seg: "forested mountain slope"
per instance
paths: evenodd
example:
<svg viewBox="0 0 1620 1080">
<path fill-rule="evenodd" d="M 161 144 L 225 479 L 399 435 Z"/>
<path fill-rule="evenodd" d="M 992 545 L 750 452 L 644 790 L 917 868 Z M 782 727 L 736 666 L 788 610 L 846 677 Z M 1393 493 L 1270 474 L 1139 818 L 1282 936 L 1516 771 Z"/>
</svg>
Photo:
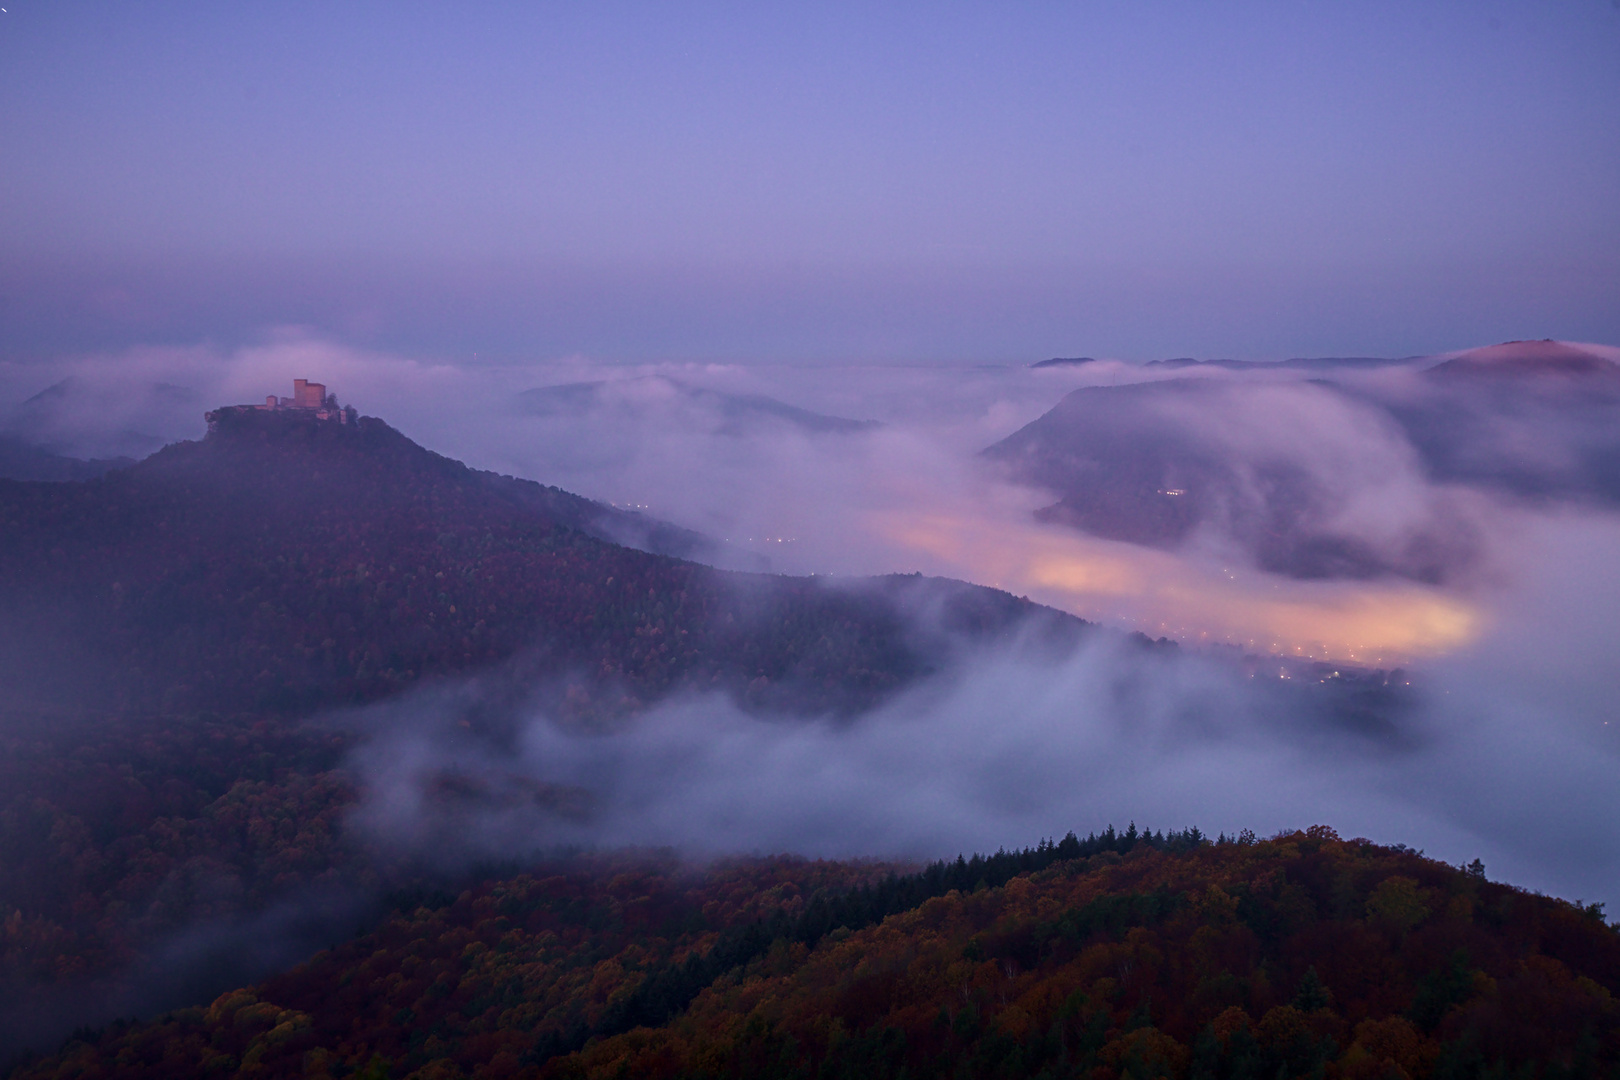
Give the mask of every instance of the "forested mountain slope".
<svg viewBox="0 0 1620 1080">
<path fill-rule="evenodd" d="M 1600 912 L 1488 882 L 1477 866 L 1468 871 L 1317 828 L 1265 841 L 1137 832 L 1135 828 L 886 877 L 881 867 L 774 860 L 734 863 L 693 877 L 658 861 L 583 860 L 440 897 L 407 898 L 376 930 L 269 981 L 145 1024 L 85 1034 L 17 1073 L 22 1077 L 352 1076 L 475 1077 L 1085 1077 L 1092 1080 L 1270 1077 L 1609 1077 L 1620 1061 L 1620 936 Z"/>
<path fill-rule="evenodd" d="M 46 1048 L 73 1025 L 200 1002 L 344 939 L 416 870 L 348 824 L 360 793 L 347 758 L 362 735 L 300 721 L 313 714 L 384 698 L 428 680 L 474 675 L 492 728 L 478 735 L 499 741 L 501 718 L 536 709 L 573 728 L 616 725 L 671 691 L 721 689 L 755 713 L 855 714 L 954 660 L 964 649 L 1013 639 L 1067 648 L 1089 632 L 1084 622 L 991 589 L 909 575 L 841 582 L 728 572 L 611 543 L 598 535 L 601 507 L 553 488 L 476 471 L 420 448 L 377 419 L 342 425 L 295 412 L 224 411 L 205 440 L 174 445 L 132 467 L 79 483 L 0 482 L 0 938 L 0 1057 L 23 1045 Z M 1381 671 L 1269 681 L 1275 710 L 1388 738 L 1401 694 Z M 270 923 L 319 900 L 330 909 L 297 925 Z"/>
<path fill-rule="evenodd" d="M 730 573 L 600 540 L 600 506 L 553 488 L 473 470 L 419 447 L 378 419 L 342 424 L 291 411 L 222 410 L 204 441 L 172 445 L 132 468 L 82 483 L 0 482 L 0 648 L 13 703 L 292 710 L 375 699 L 422 679 L 522 659 L 534 672 L 569 673 L 645 700 L 678 687 L 722 686 L 760 707 L 855 711 L 940 662 L 952 632 L 996 635 L 1037 611 L 1072 635 L 1082 624 L 995 590 L 904 577 L 835 586 L 813 580 Z M 927 608 L 937 636 L 919 635 L 906 615 Z"/>
</svg>

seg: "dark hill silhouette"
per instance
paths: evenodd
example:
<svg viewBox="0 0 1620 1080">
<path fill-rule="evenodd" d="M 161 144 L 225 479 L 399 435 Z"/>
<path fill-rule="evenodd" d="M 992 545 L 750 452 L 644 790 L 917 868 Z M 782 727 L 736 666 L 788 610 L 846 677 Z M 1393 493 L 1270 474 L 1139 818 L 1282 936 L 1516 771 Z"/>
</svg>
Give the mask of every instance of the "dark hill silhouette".
<svg viewBox="0 0 1620 1080">
<path fill-rule="evenodd" d="M 1458 544 L 1436 536 L 1418 537 L 1404 550 L 1381 550 L 1320 523 L 1332 520 L 1331 497 L 1296 460 L 1278 455 L 1258 461 L 1239 460 L 1187 416 L 1218 418 L 1238 405 L 1245 385 L 1225 380 L 1179 379 L 1111 387 L 1091 387 L 1073 391 L 1043 416 L 983 452 L 1018 480 L 1053 491 L 1058 501 L 1036 513 L 1038 519 L 1079 529 L 1103 538 L 1168 549 L 1180 546 L 1201 526 L 1216 527 L 1251 552 L 1261 568 L 1296 578 L 1367 578 L 1389 573 L 1436 582 L 1462 557 Z"/>
<path fill-rule="evenodd" d="M 1460 353 L 1424 372 L 1422 395 L 1393 400 L 1388 407 L 1438 479 L 1487 486 L 1531 501 L 1571 501 L 1616 506 L 1620 498 L 1620 365 L 1585 347 L 1557 340 L 1509 342 Z"/>
<path fill-rule="evenodd" d="M 1620 366 L 1588 349 L 1575 345 L 1550 339 L 1534 341 L 1516 341 L 1465 351 L 1427 370 L 1430 376 L 1444 378 L 1473 377 L 1510 377 L 1542 379 L 1552 375 L 1581 378 L 1620 379 Z"/>
<path fill-rule="evenodd" d="M 645 700 L 680 687 L 722 687 L 760 708 L 856 711 L 943 661 L 952 633 L 998 634 L 1037 611 L 1072 633 L 1081 623 L 996 590 L 917 578 L 889 578 L 858 584 L 731 573 L 614 544 L 591 534 L 606 508 L 556 489 L 475 470 L 421 448 L 377 418 L 343 424 L 293 410 L 267 412 L 222 409 L 206 439 L 169 446 L 134 467 L 78 484 L 0 481 L 0 644 L 13 703 L 117 704 L 150 708 L 301 709 L 376 699 L 422 679 L 521 661 L 530 675 L 564 674 Z M 907 613 L 925 608 L 939 613 L 925 633 Z"/>
<path fill-rule="evenodd" d="M 1321 372 L 1309 380 L 1319 404 L 1330 394 L 1345 408 L 1387 416 L 1387 436 L 1408 440 L 1426 480 L 1471 486 L 1520 499 L 1620 506 L 1620 366 L 1589 347 L 1542 341 L 1511 342 L 1458 354 L 1423 370 L 1419 362 L 1352 359 L 1251 364 L 1237 361 L 1162 361 L 1148 367 L 1223 369 L 1227 372 L 1074 390 L 1047 413 L 983 452 L 1017 480 L 1048 490 L 1056 499 L 1036 517 L 1105 538 L 1170 550 L 1204 528 L 1249 553 L 1261 569 L 1298 578 L 1368 578 L 1387 574 L 1436 583 L 1468 568 L 1479 546 L 1465 522 L 1437 518 L 1402 539 L 1371 543 L 1336 522 L 1344 494 L 1313 474 L 1281 443 L 1240 452 L 1225 432 L 1261 425 L 1244 397 L 1282 383 L 1253 377 L 1265 368 Z M 1272 393 L 1273 403 L 1302 411 L 1279 419 L 1307 431 L 1313 421 L 1304 393 L 1292 399 Z M 1409 375 L 1377 381 L 1349 376 L 1379 366 L 1406 366 Z"/>
</svg>

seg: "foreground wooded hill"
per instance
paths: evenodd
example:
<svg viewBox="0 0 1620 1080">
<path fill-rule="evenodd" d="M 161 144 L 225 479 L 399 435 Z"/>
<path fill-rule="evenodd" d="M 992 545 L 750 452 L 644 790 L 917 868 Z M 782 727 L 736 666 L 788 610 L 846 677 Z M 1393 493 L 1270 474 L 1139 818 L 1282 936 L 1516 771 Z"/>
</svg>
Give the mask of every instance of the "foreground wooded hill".
<svg viewBox="0 0 1620 1080">
<path fill-rule="evenodd" d="M 1131 831 L 931 867 L 898 879 L 873 866 L 773 860 L 728 864 L 695 877 L 656 862 L 588 861 L 478 886 L 455 896 L 409 902 L 373 931 L 267 982 L 145 1024 L 85 1034 L 18 1077 L 350 1076 L 489 1077 L 1018 1077 L 1157 1078 L 1612 1076 L 1620 1065 L 1620 940 L 1598 909 L 1528 894 L 1407 851 L 1340 839 L 1327 827 L 1261 841 L 1139 833 Z"/>
<path fill-rule="evenodd" d="M 531 482 L 479 472 L 423 449 L 374 417 L 343 425 L 294 411 L 223 410 L 205 440 L 169 446 L 136 466 L 81 483 L 0 482 L 0 668 L 14 705 L 299 711 L 384 697 L 423 679 L 521 660 L 532 674 L 563 674 L 643 702 L 680 687 L 723 687 L 758 708 L 855 712 L 942 662 L 952 633 L 993 637 L 1037 613 L 1072 636 L 1081 622 L 988 588 L 900 577 L 832 586 L 807 578 L 731 573 L 609 542 L 602 534 L 636 525 L 651 539 L 680 540 L 677 529 L 602 517 L 610 508 Z M 926 607 L 935 613 L 928 633 L 911 616 Z"/>
</svg>

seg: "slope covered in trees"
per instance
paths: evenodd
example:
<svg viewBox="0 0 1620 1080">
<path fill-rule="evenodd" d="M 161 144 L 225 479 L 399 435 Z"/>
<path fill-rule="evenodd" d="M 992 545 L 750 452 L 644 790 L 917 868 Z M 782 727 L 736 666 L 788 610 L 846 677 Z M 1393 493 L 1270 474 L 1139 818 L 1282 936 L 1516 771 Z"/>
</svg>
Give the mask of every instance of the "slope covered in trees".
<svg viewBox="0 0 1620 1080">
<path fill-rule="evenodd" d="M 1262 841 L 1138 832 L 1132 830 L 934 866 L 898 878 L 875 866 L 768 860 L 728 864 L 695 876 L 669 864 L 597 858 L 482 884 L 454 896 L 410 898 L 373 931 L 266 982 L 145 1024 L 85 1033 L 17 1072 L 18 1077 L 350 1076 L 485 1077 L 1037 1077 L 1133 1078 L 1607 1076 L 1620 1066 L 1620 938 L 1598 910 L 1530 894 L 1408 852 L 1340 838 L 1324 827 Z"/>
<path fill-rule="evenodd" d="M 133 467 L 80 483 L 0 482 L 0 871 L 0 995 L 26 1002 L 124 1000 L 117 982 L 190 927 L 251 915 L 315 887 L 373 900 L 390 871 L 343 833 L 343 818 L 356 796 L 353 778 L 339 770 L 346 740 L 288 722 L 317 709 L 372 701 L 434 677 L 495 670 L 576 725 L 620 715 L 671 690 L 720 688 L 760 711 L 855 712 L 946 661 L 958 640 L 990 640 L 1036 617 L 1061 638 L 1073 638 L 1084 624 L 995 590 L 909 576 L 841 583 L 725 572 L 603 540 L 603 507 L 553 488 L 472 470 L 419 447 L 377 419 L 342 425 L 301 413 L 223 410 L 206 440 L 174 445 Z M 0 1018 L 0 1048 L 33 1025 L 20 1008 Z M 615 518 L 614 530 L 657 526 Z"/>
<path fill-rule="evenodd" d="M 905 577 L 833 586 L 815 580 L 729 573 L 600 540 L 597 504 L 530 482 L 478 472 L 421 448 L 377 419 L 341 424 L 298 413 L 224 410 L 204 441 L 171 445 L 135 467 L 82 483 L 0 482 L 0 647 L 14 703 L 118 705 L 151 709 L 299 709 L 377 699 L 427 677 L 477 669 L 521 658 L 532 672 L 568 673 L 644 701 L 678 687 L 725 687 L 758 707 L 847 712 L 861 709 L 940 662 L 953 629 L 993 636 L 1037 611 L 1072 635 L 1082 624 L 995 590 Z M 917 634 L 905 611 L 932 605 L 942 611 L 933 636 Z"/>
<path fill-rule="evenodd" d="M 204 441 L 174 445 L 138 465 L 81 483 L 0 482 L 0 900 L 0 998 L 17 1003 L 0 1016 L 0 1050 L 58 1023 L 201 1001 L 345 937 L 415 872 L 381 855 L 343 825 L 358 792 L 342 765 L 351 737 L 290 722 L 316 709 L 370 702 L 433 678 L 495 670 L 571 725 L 618 717 L 673 690 L 721 688 L 755 711 L 856 713 L 945 664 L 961 649 L 1038 627 L 1047 642 L 1075 643 L 1086 624 L 995 590 L 907 575 L 844 583 L 726 572 L 609 542 L 594 503 L 532 483 L 477 472 L 420 448 L 377 419 L 342 425 L 295 413 L 228 412 Z M 737 864 L 716 877 L 620 859 L 472 888 L 464 899 L 405 903 L 379 933 L 431 959 L 486 895 L 516 896 L 509 946 L 479 937 L 496 957 L 560 954 L 524 986 L 549 985 L 546 1010 L 481 1043 L 491 988 L 423 991 L 381 1017 L 333 988 L 368 985 L 347 945 L 305 970 L 288 1007 L 341 1026 L 302 1048 L 299 1067 L 338 1077 L 382 1055 L 397 1072 L 452 1058 L 462 1070 L 588 1066 L 599 1047 L 696 1022 L 711 990 L 783 951 L 801 958 L 949 894 L 1001 889 L 1015 874 L 1130 852 L 1141 838 L 1123 833 L 875 885 L 877 867 L 776 862 Z M 94 1068 L 115 1075 L 155 1046 L 183 1076 L 196 1035 L 216 1050 L 210 1067 L 292 1071 L 281 1035 L 253 1051 L 257 1023 L 222 1007 L 135 1030 Z M 1363 728 L 1386 722 L 1394 691 L 1383 676 L 1275 682 L 1278 699 Z M 240 939 L 268 912 L 317 895 L 339 898 L 336 920 L 292 934 L 272 926 L 278 958 L 238 961 L 197 950 L 197 939 L 223 926 Z M 1197 850 L 1195 835 L 1144 841 L 1142 850 Z M 184 982 L 171 955 L 189 949 L 202 982 Z M 489 975 L 505 1001 L 517 985 L 500 965 Z M 286 983 L 273 980 L 255 1000 L 278 1002 Z M 815 1062 L 839 1060 L 829 1042 Z"/>
<path fill-rule="evenodd" d="M 352 780 L 336 767 L 348 743 L 339 735 L 299 728 L 265 717 L 60 716 L 12 717 L 0 736 L 0 999 L 16 1003 L 0 1020 L 0 1048 L 19 1038 L 24 1003 L 73 996 L 90 998 L 83 985 L 150 960 L 152 948 L 179 932 L 261 907 L 283 896 L 315 887 L 361 889 L 375 874 L 342 829 L 342 816 L 356 798 Z"/>
<path fill-rule="evenodd" d="M 856 712 L 948 662 L 959 648 L 1041 626 L 1048 642 L 1074 643 L 1086 624 L 995 590 L 906 575 L 842 583 L 726 572 L 613 544 L 591 533 L 594 503 L 539 485 L 474 471 L 418 447 L 382 422 L 324 423 L 298 413 L 224 412 L 207 440 L 173 446 L 134 467 L 83 483 L 0 483 L 0 859 L 0 996 L 27 1003 L 0 1015 L 0 1052 L 57 1025 L 205 999 L 220 987 L 257 977 L 322 942 L 290 934 L 276 960 L 212 952 L 170 972 L 167 991 L 153 991 L 149 974 L 191 935 L 225 930 L 242 938 L 249 922 L 315 893 L 337 898 L 339 910 L 372 910 L 381 895 L 411 875 L 344 825 L 360 793 L 342 763 L 354 737 L 297 724 L 301 713 L 375 700 L 437 676 L 497 672 L 480 683 L 577 726 L 616 720 L 671 690 L 720 688 L 756 711 Z M 1329 706 L 1339 722 L 1375 727 L 1393 705 L 1388 684 L 1338 680 L 1274 680 L 1281 708 Z"/>
</svg>

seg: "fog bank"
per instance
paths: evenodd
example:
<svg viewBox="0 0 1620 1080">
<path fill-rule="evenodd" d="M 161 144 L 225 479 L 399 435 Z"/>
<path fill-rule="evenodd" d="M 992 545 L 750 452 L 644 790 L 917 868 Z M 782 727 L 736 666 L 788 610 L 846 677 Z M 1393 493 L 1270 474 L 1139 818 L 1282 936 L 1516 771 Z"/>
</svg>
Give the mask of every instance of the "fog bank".
<svg viewBox="0 0 1620 1080">
<path fill-rule="evenodd" d="M 1326 692 L 1313 694 L 1215 657 L 1145 649 L 1121 637 L 1098 634 L 1067 657 L 1043 657 L 1015 646 L 981 656 L 854 721 L 750 716 L 720 695 L 668 700 L 610 732 L 578 730 L 531 704 L 490 725 L 491 689 L 476 682 L 424 693 L 345 720 L 368 735 L 352 760 L 366 794 L 350 825 L 388 850 L 433 858 L 452 866 L 573 846 L 665 845 L 697 857 L 732 852 L 935 858 L 1127 824 L 1267 833 L 1319 823 L 1387 843 L 1405 843 L 1456 864 L 1482 857 L 1493 877 L 1569 897 L 1615 902 L 1620 840 L 1609 826 L 1620 805 L 1613 775 L 1620 743 L 1591 711 L 1550 712 L 1536 685 L 1505 693 L 1489 652 L 1455 662 L 1418 685 L 1377 724 L 1348 720 Z"/>
<path fill-rule="evenodd" d="M 668 844 L 698 852 L 788 849 L 823 853 L 944 855 L 1118 823 L 1265 831 L 1323 821 L 1346 833 L 1419 846 L 1453 862 L 1482 857 L 1494 876 L 1584 899 L 1608 899 L 1620 865 L 1611 835 L 1617 697 L 1607 676 L 1620 662 L 1620 515 L 1601 490 L 1580 486 L 1604 427 L 1540 405 L 1503 413 L 1489 396 L 1446 398 L 1422 373 L 1428 362 L 1254 368 L 1097 362 L 1056 367 L 617 365 L 570 357 L 526 364 L 422 363 L 284 331 L 242 350 L 150 349 L 0 369 L 5 425 L 61 452 L 100 457 L 202 432 L 202 408 L 282 392 L 291 376 L 310 377 L 428 447 L 479 467 L 528 477 L 688 526 L 766 558 L 777 571 L 852 574 L 922 571 L 1001 587 L 1115 627 L 1264 653 L 1317 655 L 1414 670 L 1421 704 L 1392 731 L 1360 733 L 1291 707 L 1215 663 L 1140 656 L 1099 643 L 1058 663 L 1016 651 L 988 655 L 852 724 L 757 720 L 717 697 L 663 702 L 615 735 L 572 734 L 536 708 L 511 718 L 518 737 L 497 745 L 455 726 L 480 687 L 443 688 L 388 707 L 357 764 L 375 791 L 357 823 L 392 841 L 475 851 L 539 844 Z M 1378 552 L 1397 552 L 1421 534 L 1463 540 L 1435 582 L 1394 569 L 1354 578 L 1304 578 L 1268 569 L 1223 508 L 1173 546 L 1126 542 L 1036 516 L 1057 497 L 980 456 L 1080 389 L 1141 386 L 1146 412 L 1210 451 L 1266 506 L 1265 463 L 1282 457 L 1296 470 L 1305 523 Z M 1466 458 L 1439 463 L 1398 410 L 1447 408 L 1467 406 Z M 1157 384 L 1209 383 L 1204 397 L 1154 396 Z M 1126 428 L 1153 445 L 1150 426 Z"/>
</svg>

